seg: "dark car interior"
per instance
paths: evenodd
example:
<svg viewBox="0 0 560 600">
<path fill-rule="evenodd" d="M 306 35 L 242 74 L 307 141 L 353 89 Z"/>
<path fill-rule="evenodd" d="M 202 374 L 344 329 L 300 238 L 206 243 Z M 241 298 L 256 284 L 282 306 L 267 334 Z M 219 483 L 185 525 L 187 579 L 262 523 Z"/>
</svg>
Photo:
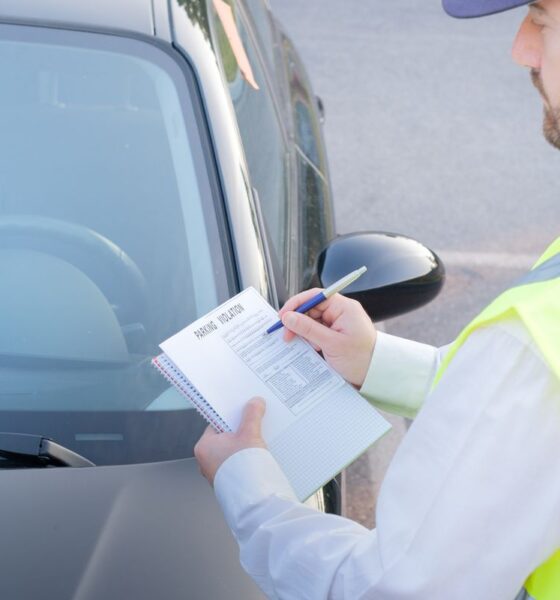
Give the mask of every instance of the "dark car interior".
<svg viewBox="0 0 560 600">
<path fill-rule="evenodd" d="M 168 410 L 189 408 L 150 365 L 151 358 L 159 352 L 158 344 L 196 318 L 203 307 L 197 305 L 192 264 L 204 260 L 203 248 L 189 240 L 189 225 L 178 185 L 170 136 L 175 131 L 166 123 L 156 85 L 159 77 L 133 57 L 113 55 L 72 47 L 3 42 L 0 54 L 0 74 L 4 83 L 0 103 L 0 277 L 4 286 L 0 301 L 0 369 L 4 383 L 0 392 L 0 411 L 9 411 L 12 428 L 19 419 L 16 412 L 29 411 L 21 419 L 21 429 L 45 432 L 47 421 L 54 425 L 57 421 L 31 411 L 82 411 L 82 415 L 69 415 L 65 422 L 93 417 L 88 411 L 118 411 Z M 76 424 L 58 433 L 64 439 L 72 429 L 74 448 L 86 442 L 75 439 Z M 193 202 L 200 202 L 197 180 L 191 181 Z M 201 430 L 200 419 L 195 417 L 193 441 Z M 136 451 L 134 462 L 147 458 Z"/>
</svg>

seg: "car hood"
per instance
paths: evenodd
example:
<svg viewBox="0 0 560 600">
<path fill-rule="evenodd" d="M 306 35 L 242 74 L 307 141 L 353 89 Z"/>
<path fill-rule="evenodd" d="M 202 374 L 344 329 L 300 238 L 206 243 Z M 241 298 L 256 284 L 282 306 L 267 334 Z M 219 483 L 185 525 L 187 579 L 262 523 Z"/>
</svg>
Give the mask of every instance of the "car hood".
<svg viewBox="0 0 560 600">
<path fill-rule="evenodd" d="M 0 472 L 3 484 L 0 503 L 1 563 L 0 597 L 24 600 L 33 598 L 85 600 L 142 600 L 243 598 L 247 600 L 264 597 L 239 566 L 237 546 L 225 523 L 210 487 L 201 476 L 193 459 L 159 463 L 103 467 L 6 470 Z"/>
</svg>

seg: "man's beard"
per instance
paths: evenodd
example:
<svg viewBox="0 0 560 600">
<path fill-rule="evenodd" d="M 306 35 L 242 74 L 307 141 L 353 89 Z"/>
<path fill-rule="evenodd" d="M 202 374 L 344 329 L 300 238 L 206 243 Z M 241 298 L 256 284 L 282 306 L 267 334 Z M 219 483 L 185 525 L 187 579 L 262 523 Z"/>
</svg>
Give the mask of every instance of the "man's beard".
<svg viewBox="0 0 560 600">
<path fill-rule="evenodd" d="M 534 85 L 537 89 L 545 102 L 543 109 L 543 133 L 546 140 L 556 148 L 560 150 L 560 107 L 552 107 L 545 92 L 544 87 L 541 80 L 539 71 L 535 69 L 531 69 L 531 78 Z"/>
</svg>

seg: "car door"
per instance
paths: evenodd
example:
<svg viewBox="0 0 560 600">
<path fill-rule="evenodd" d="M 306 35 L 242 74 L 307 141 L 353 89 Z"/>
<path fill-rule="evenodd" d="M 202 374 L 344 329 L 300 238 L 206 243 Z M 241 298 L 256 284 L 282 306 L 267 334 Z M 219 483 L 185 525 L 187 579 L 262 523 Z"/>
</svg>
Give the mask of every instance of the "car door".
<svg viewBox="0 0 560 600">
<path fill-rule="evenodd" d="M 245 152 L 247 164 L 253 187 L 258 194 L 265 228 L 288 295 L 312 285 L 317 255 L 334 233 L 334 229 L 325 155 L 316 104 L 300 60 L 287 39 L 281 32 L 266 3 L 261 0 L 244 0 L 243 4 L 230 2 L 237 30 L 249 62 L 258 90 L 241 73 L 223 25 L 214 6 L 210 8 L 213 24 L 214 44 L 221 59 L 223 75 L 229 90 Z"/>
<path fill-rule="evenodd" d="M 334 236 L 334 219 L 326 153 L 322 129 L 322 110 L 319 106 L 320 101 L 313 91 L 309 78 L 297 50 L 271 11 L 267 0 L 243 0 L 253 27 L 255 39 L 261 49 L 261 53 L 280 106 L 289 140 L 296 191 L 293 199 L 291 229 L 298 241 L 297 252 L 292 255 L 293 285 L 296 291 L 315 285 L 316 261 L 319 253 Z"/>
<path fill-rule="evenodd" d="M 290 220 L 290 199 L 295 189 L 290 160 L 290 150 L 287 133 L 280 113 L 277 99 L 253 36 L 242 10 L 235 2 L 228 3 L 234 20 L 233 26 L 239 37 L 243 52 L 246 56 L 251 73 L 242 70 L 239 65 L 242 60 L 238 50 L 228 37 L 228 27 L 212 2 L 208 7 L 214 46 L 221 65 L 222 76 L 229 93 L 245 155 L 251 185 L 258 200 L 262 221 L 263 235 L 268 243 L 269 254 L 273 255 L 272 262 L 277 264 L 280 278 L 284 281 L 289 280 L 290 268 L 291 233 L 288 224 Z"/>
<path fill-rule="evenodd" d="M 273 261 L 279 266 L 280 276 L 275 278 L 285 297 L 312 286 L 316 281 L 316 261 L 319 253 L 334 235 L 334 225 L 327 165 L 317 104 L 301 62 L 290 41 L 283 35 L 264 0 L 244 0 L 243 5 L 230 2 L 238 32 L 251 67 L 257 90 L 241 75 L 223 26 L 214 7 L 209 7 L 216 53 L 221 59 L 222 73 L 229 89 L 252 183 L 260 201 L 263 223 Z M 324 508 L 329 512 L 341 513 L 341 497 L 337 482 L 333 480 L 323 488 Z"/>
</svg>

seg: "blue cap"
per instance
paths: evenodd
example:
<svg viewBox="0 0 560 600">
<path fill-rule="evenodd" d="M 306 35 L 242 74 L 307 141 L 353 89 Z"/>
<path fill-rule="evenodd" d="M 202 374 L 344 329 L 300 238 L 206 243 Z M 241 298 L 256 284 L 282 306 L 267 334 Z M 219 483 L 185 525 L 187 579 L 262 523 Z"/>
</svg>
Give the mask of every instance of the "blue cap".
<svg viewBox="0 0 560 600">
<path fill-rule="evenodd" d="M 535 0 L 443 0 L 443 9 L 451 16 L 461 18 L 479 17 L 504 11 L 524 5 L 528 4 Z"/>
</svg>

